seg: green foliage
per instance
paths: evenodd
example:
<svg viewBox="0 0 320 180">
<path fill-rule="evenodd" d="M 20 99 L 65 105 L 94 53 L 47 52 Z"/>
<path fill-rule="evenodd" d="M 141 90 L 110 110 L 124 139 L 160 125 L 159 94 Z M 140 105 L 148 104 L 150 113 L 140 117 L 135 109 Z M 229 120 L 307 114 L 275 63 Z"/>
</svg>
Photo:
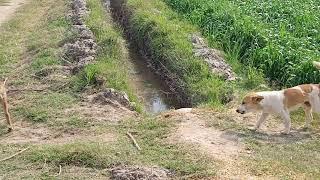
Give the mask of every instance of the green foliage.
<svg viewBox="0 0 320 180">
<path fill-rule="evenodd" d="M 296 1 L 284 0 L 265 1 L 259 0 L 252 0 L 248 1 L 238 0 L 234 1 L 224 0 L 209 1 L 205 0 L 164 0 L 167 4 L 199 27 L 206 36 L 215 44 L 219 44 L 227 53 L 236 54 L 238 59 L 244 64 L 253 66 L 261 69 L 270 81 L 274 81 L 280 85 L 285 85 L 290 86 L 303 83 L 315 83 L 320 81 L 320 73 L 312 67 L 311 61 L 320 59 L 320 38 L 319 34 L 320 28 L 319 1 L 313 0 L 300 0 Z"/>
<path fill-rule="evenodd" d="M 58 111 L 69 107 L 70 107 L 75 100 L 70 94 L 64 93 L 50 93 L 45 96 L 44 96 L 40 94 L 31 94 L 27 97 L 26 97 L 25 101 L 22 105 L 18 105 L 14 110 L 15 115 L 18 115 L 23 117 L 27 119 L 32 122 L 48 122 L 48 120 L 51 120 L 53 124 L 56 117 L 60 116 L 62 115 Z"/>
</svg>

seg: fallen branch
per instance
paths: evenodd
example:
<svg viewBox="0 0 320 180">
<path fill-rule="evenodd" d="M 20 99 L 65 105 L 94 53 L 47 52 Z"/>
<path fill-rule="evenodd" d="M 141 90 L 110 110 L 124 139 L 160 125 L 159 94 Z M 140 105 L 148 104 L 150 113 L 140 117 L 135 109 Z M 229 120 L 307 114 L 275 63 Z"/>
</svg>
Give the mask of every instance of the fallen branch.
<svg viewBox="0 0 320 180">
<path fill-rule="evenodd" d="M 8 157 L 1 160 L 0 161 L 1 162 L 8 160 L 22 153 L 30 148 L 31 147 L 28 147 L 14 154 L 13 155 Z"/>
<path fill-rule="evenodd" d="M 60 176 L 62 171 L 62 167 L 63 166 L 59 165 L 59 173 L 56 175 L 54 176 L 56 177 Z"/>
<path fill-rule="evenodd" d="M 141 148 L 140 147 L 130 132 L 125 133 L 130 137 L 134 144 L 136 148 L 140 151 L 141 151 Z"/>
<path fill-rule="evenodd" d="M 12 92 L 21 91 L 44 91 L 48 89 L 9 89 L 8 92 Z"/>
</svg>

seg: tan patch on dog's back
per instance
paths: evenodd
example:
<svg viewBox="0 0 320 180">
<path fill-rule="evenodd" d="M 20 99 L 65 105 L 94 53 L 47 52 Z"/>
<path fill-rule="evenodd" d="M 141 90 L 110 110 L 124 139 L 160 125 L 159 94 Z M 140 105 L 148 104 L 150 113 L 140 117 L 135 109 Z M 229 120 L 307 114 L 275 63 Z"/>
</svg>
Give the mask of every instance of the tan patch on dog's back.
<svg viewBox="0 0 320 180">
<path fill-rule="evenodd" d="M 300 87 L 303 92 L 307 93 L 311 93 L 313 89 L 313 85 L 311 84 L 305 84 L 297 86 Z"/>
<path fill-rule="evenodd" d="M 290 88 L 285 90 L 284 91 L 284 96 L 285 96 L 284 100 L 284 104 L 286 108 L 291 108 L 296 106 L 300 104 L 302 104 L 308 101 L 308 98 L 305 92 L 296 88 Z"/>
</svg>

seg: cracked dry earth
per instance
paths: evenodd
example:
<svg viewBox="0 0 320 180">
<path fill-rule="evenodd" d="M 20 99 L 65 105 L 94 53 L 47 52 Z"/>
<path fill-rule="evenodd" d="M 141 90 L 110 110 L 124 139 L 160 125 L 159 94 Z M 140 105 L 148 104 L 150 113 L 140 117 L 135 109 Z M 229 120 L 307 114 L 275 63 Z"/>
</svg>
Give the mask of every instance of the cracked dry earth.
<svg viewBox="0 0 320 180">
<path fill-rule="evenodd" d="M 19 7 L 23 5 L 26 1 L 27 0 L 8 0 L 8 2 L 6 2 L 3 4 L 1 5 L 0 3 L 0 25 L 9 20 L 12 15 L 14 15 L 14 14 Z"/>
</svg>

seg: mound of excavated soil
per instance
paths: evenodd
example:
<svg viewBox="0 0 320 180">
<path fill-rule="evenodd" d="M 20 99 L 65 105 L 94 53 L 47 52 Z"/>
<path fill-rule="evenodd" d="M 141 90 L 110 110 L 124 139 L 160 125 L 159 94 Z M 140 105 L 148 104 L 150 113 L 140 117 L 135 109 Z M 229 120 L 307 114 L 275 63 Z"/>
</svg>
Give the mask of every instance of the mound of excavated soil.
<svg viewBox="0 0 320 180">
<path fill-rule="evenodd" d="M 115 180 L 138 180 L 136 179 L 143 180 L 164 180 L 169 179 L 169 176 L 167 176 L 171 173 L 167 170 L 162 168 L 156 167 L 148 168 L 150 167 L 137 167 L 121 166 L 117 166 L 119 167 L 112 168 L 110 171 L 111 174 L 111 178 Z"/>
<path fill-rule="evenodd" d="M 79 72 L 84 66 L 92 62 L 95 58 L 97 51 L 97 45 L 94 36 L 92 32 L 85 24 L 85 20 L 84 20 L 88 13 L 85 0 L 73 0 L 71 4 L 71 11 L 69 16 L 73 24 L 73 29 L 76 35 L 72 42 L 65 44 L 63 48 L 64 50 L 64 56 L 66 60 L 72 64 L 67 64 L 73 68 L 72 72 L 75 73 Z"/>
<path fill-rule="evenodd" d="M 199 57 L 203 58 L 205 62 L 206 62 L 213 73 L 222 76 L 224 79 L 229 80 L 235 80 L 236 78 L 235 74 L 232 69 L 230 65 L 226 63 L 221 52 L 215 49 L 211 48 L 209 48 L 207 44 L 203 38 L 198 35 L 194 34 L 193 34 L 191 38 L 192 40 L 194 54 Z"/>
</svg>

